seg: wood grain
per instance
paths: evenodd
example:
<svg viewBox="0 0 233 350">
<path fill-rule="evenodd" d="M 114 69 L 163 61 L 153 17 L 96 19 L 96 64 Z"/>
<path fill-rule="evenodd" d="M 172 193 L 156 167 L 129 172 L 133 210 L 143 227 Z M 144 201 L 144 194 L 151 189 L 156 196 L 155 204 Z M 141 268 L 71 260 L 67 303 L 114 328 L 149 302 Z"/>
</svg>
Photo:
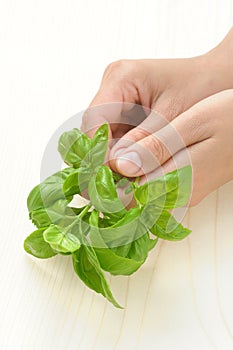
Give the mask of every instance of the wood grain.
<svg viewBox="0 0 233 350">
<path fill-rule="evenodd" d="M 68 0 L 48 1 L 10 0 L 0 3 L 1 79 L 1 155 L 0 160 L 1 168 L 1 241 L 0 270 L 1 274 L 0 329 L 0 348 L 4 350 L 20 349 L 27 350 L 73 349 L 84 350 L 148 350 L 152 349 L 165 350 L 177 349 L 184 350 L 229 350 L 233 349 L 233 233 L 233 183 L 229 183 L 211 195 L 195 208 L 190 209 L 185 220 L 193 231 L 190 237 L 179 243 L 161 242 L 149 257 L 147 262 L 134 276 L 112 278 L 110 282 L 117 299 L 125 306 L 125 310 L 117 310 L 100 296 L 93 293 L 82 284 L 73 272 L 69 257 L 56 257 L 47 261 L 39 261 L 26 255 L 22 247 L 24 238 L 33 228 L 29 221 L 26 206 L 27 193 L 39 180 L 40 164 L 44 149 L 54 130 L 70 116 L 87 107 L 97 90 L 105 65 L 119 58 L 186 57 L 203 53 L 219 42 L 231 26 L 233 17 L 233 0 L 175 0 L 82 1 Z"/>
</svg>

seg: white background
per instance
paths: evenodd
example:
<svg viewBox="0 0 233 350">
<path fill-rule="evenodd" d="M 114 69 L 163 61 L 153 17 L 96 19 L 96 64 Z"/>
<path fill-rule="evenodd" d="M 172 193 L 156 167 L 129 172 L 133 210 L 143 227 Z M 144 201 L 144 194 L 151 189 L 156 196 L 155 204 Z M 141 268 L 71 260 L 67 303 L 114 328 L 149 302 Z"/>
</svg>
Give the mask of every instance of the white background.
<svg viewBox="0 0 233 350">
<path fill-rule="evenodd" d="M 179 243 L 162 243 L 151 253 L 146 265 L 130 278 L 118 277 L 111 280 L 113 291 L 119 301 L 126 306 L 124 310 L 117 310 L 100 296 L 88 290 L 74 274 L 69 257 L 57 257 L 47 261 L 40 261 L 32 258 L 23 252 L 23 239 L 34 229 L 28 218 L 26 206 L 27 195 L 31 188 L 39 182 L 40 164 L 44 149 L 54 130 L 69 117 L 88 106 L 97 89 L 105 66 L 112 61 L 121 58 L 146 58 L 191 56 L 203 53 L 217 44 L 231 27 L 233 18 L 233 0 L 125 0 L 74 1 L 70 0 L 0 0 L 0 151 L 1 222 L 0 251 L 0 349 L 73 349 L 98 350 L 125 349 L 188 350 L 233 349 L 233 215 L 233 183 L 230 183 L 211 195 L 198 206 L 189 211 L 186 222 L 194 232 L 189 238 Z"/>
</svg>

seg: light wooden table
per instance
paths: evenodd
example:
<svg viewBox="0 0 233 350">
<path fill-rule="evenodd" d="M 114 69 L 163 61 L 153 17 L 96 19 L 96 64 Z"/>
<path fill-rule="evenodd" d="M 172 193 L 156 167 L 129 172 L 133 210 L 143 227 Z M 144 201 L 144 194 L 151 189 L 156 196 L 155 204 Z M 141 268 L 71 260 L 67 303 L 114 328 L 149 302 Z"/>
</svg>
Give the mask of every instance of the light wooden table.
<svg viewBox="0 0 233 350">
<path fill-rule="evenodd" d="M 185 222 L 194 230 L 190 237 L 179 243 L 160 243 L 143 267 L 130 278 L 118 277 L 111 280 L 111 285 L 117 298 L 126 308 L 122 311 L 114 308 L 100 296 L 93 293 L 82 284 L 73 272 L 70 259 L 58 257 L 47 261 L 33 259 L 25 254 L 22 247 L 25 236 L 33 230 L 26 209 L 26 198 L 29 191 L 39 180 L 40 163 L 46 143 L 56 128 L 69 117 L 87 106 L 97 89 L 103 70 L 108 63 L 120 58 L 178 57 L 202 54 L 220 41 L 232 24 L 233 14 L 233 0 L 145 0 L 123 1 L 29 0 L 0 2 L 0 32 L 1 52 L 0 56 L 1 120 L 0 134 L 1 138 L 0 176 L 1 198 L 0 275 L 1 281 L 0 298 L 0 349 L 47 350 L 55 349 L 102 350 L 124 349 L 189 350 L 233 350 L 233 183 L 228 184 L 208 197 L 198 206 L 189 211 Z"/>
</svg>

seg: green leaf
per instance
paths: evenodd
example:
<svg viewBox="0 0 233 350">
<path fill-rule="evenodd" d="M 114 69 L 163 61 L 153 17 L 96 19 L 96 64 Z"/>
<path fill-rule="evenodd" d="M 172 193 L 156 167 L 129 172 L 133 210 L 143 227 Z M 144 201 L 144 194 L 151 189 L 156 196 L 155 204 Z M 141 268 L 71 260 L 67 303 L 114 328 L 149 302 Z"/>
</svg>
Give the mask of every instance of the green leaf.
<svg viewBox="0 0 233 350">
<path fill-rule="evenodd" d="M 67 206 L 68 202 L 67 200 L 60 199 L 51 206 L 52 207 L 39 209 L 31 212 L 31 219 L 34 224 L 39 228 L 42 227 L 44 228 L 49 226 L 52 224 L 58 224 L 64 227 L 72 223 L 77 215 L 83 210 L 83 206 L 82 208 L 75 208 L 69 207 Z"/>
<path fill-rule="evenodd" d="M 72 254 L 74 270 L 83 282 L 90 288 L 98 293 L 100 293 L 109 300 L 112 304 L 118 308 L 122 308 L 117 302 L 113 296 L 108 283 L 103 273 L 99 262 L 95 252 L 93 248 L 89 246 L 81 245 L 79 250 Z"/>
<path fill-rule="evenodd" d="M 95 175 L 91 179 L 88 186 L 88 192 L 91 202 L 95 208 L 95 209 L 104 213 L 112 214 L 116 215 L 121 218 L 125 213 L 126 211 L 122 202 L 118 197 L 115 184 L 113 178 L 112 172 L 110 168 L 106 166 L 100 166 Z"/>
<path fill-rule="evenodd" d="M 111 249 L 107 248 L 94 248 L 95 252 L 97 256 L 101 266 L 105 271 L 107 271 L 113 275 L 130 275 L 137 271 L 144 262 L 144 260 L 139 260 L 126 258 L 116 254 Z"/>
<path fill-rule="evenodd" d="M 86 189 L 87 189 L 88 185 L 89 182 L 94 173 L 91 167 L 87 166 L 85 167 L 81 167 L 77 169 L 76 169 L 68 176 L 63 185 L 63 190 L 65 194 L 67 197 L 72 196 L 76 194 L 79 194 Z"/>
<path fill-rule="evenodd" d="M 107 219 L 99 219 L 99 231 L 102 238 L 105 244 L 118 255 L 131 258 L 137 260 L 143 260 L 147 257 L 148 253 L 157 242 L 158 241 L 151 240 L 147 232 L 152 225 L 156 222 L 161 213 L 161 209 L 157 208 L 149 204 L 144 207 L 140 208 L 132 208 L 119 220 L 112 225 L 108 227 L 108 220 L 104 227 L 100 224 Z"/>
<path fill-rule="evenodd" d="M 140 186 L 135 189 L 135 198 L 140 204 L 144 205 L 150 202 L 153 202 L 155 206 L 167 209 L 170 209 L 186 205 L 189 198 L 192 184 L 192 170 L 191 166 L 186 166 L 169 173 L 168 173 L 162 177 L 155 179 L 144 184 Z"/>
<path fill-rule="evenodd" d="M 150 229 L 151 232 L 158 237 L 163 239 L 165 240 L 176 241 L 184 239 L 187 236 L 192 232 L 188 229 L 183 227 L 182 224 L 178 223 L 175 219 L 168 211 L 164 210 L 161 214 L 157 221 Z"/>
<path fill-rule="evenodd" d="M 90 138 L 78 129 L 74 128 L 73 130 L 66 132 L 62 134 L 59 140 L 58 150 L 60 153 L 63 159 L 67 164 L 76 168 L 80 167 L 82 162 L 82 166 L 89 163 L 89 153 L 91 149 L 92 143 Z"/>
<path fill-rule="evenodd" d="M 79 169 L 75 169 L 66 179 L 63 184 L 63 191 L 66 196 L 72 196 L 80 193 L 79 182 Z"/>
<path fill-rule="evenodd" d="M 58 252 L 65 253 L 72 253 L 79 249 L 80 247 L 80 241 L 72 232 L 57 225 L 52 224 L 45 230 L 43 235 L 46 242 L 49 243 L 52 248 Z"/>
<path fill-rule="evenodd" d="M 161 214 L 162 210 L 161 208 L 157 207 L 155 202 L 149 202 L 149 203 L 141 207 L 140 220 L 141 223 L 148 229 L 154 225 Z"/>
<path fill-rule="evenodd" d="M 103 164 L 105 160 L 106 154 L 108 147 L 108 124 L 103 124 L 103 125 L 99 127 L 91 141 L 91 149 L 89 157 L 90 157 L 90 161 L 92 169 L 94 169 L 98 166 L 103 165 Z"/>
<path fill-rule="evenodd" d="M 128 253 L 127 256 L 130 259 L 137 260 L 141 260 L 145 261 L 148 255 L 148 253 L 156 244 L 158 240 L 159 239 L 150 239 L 150 237 L 148 233 L 145 233 L 145 234 L 139 237 L 139 238 L 132 242 Z"/>
<path fill-rule="evenodd" d="M 145 234 L 139 237 L 139 238 L 128 244 L 123 246 L 115 247 L 111 248 L 112 251 L 121 256 L 124 257 L 138 261 L 141 260 L 144 262 L 146 259 L 150 250 L 154 248 L 158 241 L 158 238 L 154 239 L 151 239 L 148 233 L 145 233 Z"/>
<path fill-rule="evenodd" d="M 108 144 L 108 125 L 104 124 L 97 131 L 92 139 L 77 129 L 66 132 L 60 137 L 58 149 L 65 162 L 71 166 L 49 177 L 31 191 L 27 201 L 30 218 L 39 229 L 32 233 L 24 242 L 24 247 L 27 252 L 39 258 L 48 258 L 59 253 L 63 255 L 72 254 L 74 269 L 87 286 L 106 297 L 115 307 L 121 307 L 114 298 L 102 269 L 107 271 L 114 275 L 129 275 L 135 272 L 145 261 L 149 252 L 157 243 L 158 237 L 171 240 L 178 240 L 187 236 L 191 231 L 186 229 L 173 218 L 171 214 L 165 210 L 185 205 L 189 197 L 191 186 L 191 167 L 186 167 L 167 174 L 161 178 L 153 180 L 142 186 L 138 185 L 139 177 L 133 183 L 121 175 L 112 172 L 110 168 L 104 165 Z M 134 195 L 137 201 L 137 207 L 126 210 L 116 191 L 120 187 L 128 193 L 134 190 Z M 87 188 L 91 203 L 82 208 L 72 208 L 68 206 L 74 195 L 79 194 Z M 151 239 L 149 229 L 155 235 L 156 239 Z"/>
<path fill-rule="evenodd" d="M 29 213 L 33 212 L 32 211 L 51 206 L 54 202 L 60 199 L 65 199 L 63 191 L 63 184 L 68 175 L 75 170 L 71 168 L 66 168 L 52 175 L 47 178 L 40 184 L 35 187 L 30 193 L 27 200 L 27 204 Z"/>
<path fill-rule="evenodd" d="M 66 214 L 67 200 L 61 199 L 56 202 L 49 208 L 43 208 L 32 211 L 30 216 L 33 223 L 39 228 L 44 227 L 42 228 L 47 227 L 51 224 L 54 223 L 58 223 L 65 219 Z"/>
<path fill-rule="evenodd" d="M 129 275 L 133 273 L 144 263 L 144 259 L 140 260 L 141 259 L 129 259 L 118 255 L 112 250 L 110 250 L 104 242 L 100 234 L 98 226 L 98 213 L 94 210 L 91 214 L 90 219 L 90 223 L 91 227 L 90 232 L 90 237 L 92 245 L 94 248 L 97 257 L 101 266 L 104 270 L 109 272 L 113 275 Z"/>
<path fill-rule="evenodd" d="M 43 234 L 45 229 L 38 229 L 30 234 L 25 240 L 24 243 L 24 248 L 26 252 L 38 258 L 44 259 L 52 257 L 56 255 L 57 253 L 53 251 L 53 250 L 48 243 L 44 241 Z"/>
<path fill-rule="evenodd" d="M 158 240 L 157 238 L 155 239 L 151 239 L 148 233 L 148 232 L 142 234 L 143 230 L 142 232 L 140 229 L 136 229 L 139 230 L 135 232 L 135 237 L 140 237 L 125 245 L 117 247 L 112 247 L 111 250 L 115 252 L 118 255 L 131 259 L 138 261 L 145 261 L 147 257 L 149 252 L 156 244 Z M 145 232 L 145 228 L 144 231 Z"/>
<path fill-rule="evenodd" d="M 118 247 L 130 243 L 137 238 L 135 236 L 139 223 L 139 219 L 141 212 L 141 208 L 132 208 L 128 211 L 126 211 L 126 214 L 114 224 L 111 226 L 100 228 L 100 233 L 105 243 L 109 248 Z M 140 226 L 140 229 L 144 229 L 143 230 L 142 234 L 145 234 L 145 230 L 144 226 Z"/>
</svg>

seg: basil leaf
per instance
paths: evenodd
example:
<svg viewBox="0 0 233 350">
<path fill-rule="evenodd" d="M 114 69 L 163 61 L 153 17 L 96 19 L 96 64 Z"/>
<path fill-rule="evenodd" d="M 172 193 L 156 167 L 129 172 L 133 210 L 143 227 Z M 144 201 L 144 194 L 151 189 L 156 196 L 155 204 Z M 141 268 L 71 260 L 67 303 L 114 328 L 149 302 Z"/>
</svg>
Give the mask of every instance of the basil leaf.
<svg viewBox="0 0 233 350">
<path fill-rule="evenodd" d="M 121 307 L 113 296 L 103 271 L 107 271 L 113 275 L 129 275 L 135 272 L 145 261 L 149 252 L 156 244 L 159 238 L 170 240 L 180 240 L 187 236 L 191 231 L 180 225 L 166 209 L 186 205 L 191 189 L 191 167 L 189 166 L 174 171 L 158 179 L 153 180 L 141 186 L 138 186 L 139 177 L 133 183 L 121 175 L 112 172 L 110 168 L 104 165 L 108 144 L 108 125 L 104 124 L 99 128 L 92 139 L 77 129 L 66 132 L 60 137 L 58 149 L 63 159 L 70 167 L 56 173 L 46 179 L 30 192 L 27 203 L 30 217 L 33 222 L 39 229 L 35 231 L 25 239 L 24 247 L 27 252 L 39 258 L 48 258 L 59 253 L 63 255 L 72 254 L 74 270 L 87 286 L 106 297 L 115 307 Z M 122 188 L 127 193 L 134 191 L 137 207 L 126 210 L 117 193 L 118 188 Z M 87 188 L 91 203 L 82 208 L 73 208 L 68 206 L 74 195 L 79 194 Z M 155 239 L 151 239 L 149 230 L 155 235 Z"/>
<path fill-rule="evenodd" d="M 32 221 L 38 228 L 43 227 L 47 227 L 51 224 L 54 223 L 58 223 L 62 221 L 66 216 L 66 210 L 68 202 L 69 201 L 61 199 L 54 203 L 51 207 L 47 208 L 43 208 L 32 211 L 30 216 Z"/>
<path fill-rule="evenodd" d="M 163 239 L 165 240 L 176 241 L 184 239 L 187 236 L 192 232 L 188 229 L 183 227 L 182 224 L 178 223 L 175 219 L 168 211 L 164 210 L 161 214 L 157 221 L 150 229 L 151 232 L 158 237 Z"/>
<path fill-rule="evenodd" d="M 63 184 L 63 191 L 66 196 L 72 196 L 80 193 L 79 182 L 79 169 L 75 169 L 66 179 Z"/>
<path fill-rule="evenodd" d="M 139 208 L 132 208 L 128 211 L 127 211 L 125 215 L 114 224 L 113 225 L 108 227 L 100 228 L 100 233 L 104 241 L 107 245 L 107 246 L 111 248 L 113 247 L 117 247 L 131 243 L 135 238 L 136 240 L 135 235 L 137 228 L 139 224 L 139 217 L 141 213 L 141 209 Z M 143 226 L 143 230 L 144 230 L 142 234 L 146 233 Z"/>
<path fill-rule="evenodd" d="M 73 233 L 68 230 L 68 231 L 61 227 L 57 225 L 52 224 L 44 231 L 43 236 L 45 241 L 50 244 L 51 248 L 57 251 L 57 252 L 66 253 L 72 253 L 79 249 L 80 247 L 80 241 Z"/>
<path fill-rule="evenodd" d="M 156 244 L 158 240 L 158 238 L 154 239 L 151 239 L 148 233 L 144 227 L 140 228 L 141 224 L 139 221 L 139 225 L 135 233 L 135 237 L 139 237 L 140 238 L 136 238 L 131 242 L 125 245 L 117 247 L 112 247 L 111 250 L 115 252 L 118 255 L 131 259 L 138 261 L 139 260 L 145 261 L 147 257 L 149 252 Z M 146 232 L 143 235 L 142 232 Z"/>
<path fill-rule="evenodd" d="M 100 234 L 98 226 L 98 212 L 93 210 L 90 217 L 90 223 L 91 227 L 90 232 L 90 237 L 92 245 L 94 248 L 97 257 L 101 266 L 104 270 L 109 272 L 113 275 L 129 275 L 133 273 L 144 263 L 144 259 L 133 260 L 120 256 L 114 253 L 114 251 L 110 250 L 104 242 Z"/>
<path fill-rule="evenodd" d="M 80 278 L 88 287 L 107 298 L 112 304 L 118 308 L 122 308 L 117 302 L 113 296 L 108 283 L 101 269 L 101 267 L 95 252 L 93 248 L 89 246 L 81 245 L 79 250 L 72 254 L 74 270 Z"/>
<path fill-rule="evenodd" d="M 67 197 L 72 196 L 75 194 L 79 194 L 87 188 L 90 180 L 93 175 L 93 170 L 89 167 L 81 167 L 79 168 L 74 170 L 67 178 L 64 182 L 63 186 L 63 190 L 65 194 Z"/>
<path fill-rule="evenodd" d="M 103 125 L 99 127 L 91 141 L 91 150 L 89 156 L 92 169 L 94 169 L 98 166 L 102 165 L 104 163 L 108 146 L 108 124 L 103 124 Z"/>
<path fill-rule="evenodd" d="M 50 206 L 56 201 L 60 199 L 65 199 L 62 187 L 64 182 L 68 175 L 75 170 L 71 168 L 66 168 L 52 175 L 47 178 L 40 184 L 35 187 L 30 193 L 27 200 L 27 205 L 29 213 L 35 210 Z"/>
<path fill-rule="evenodd" d="M 100 166 L 95 175 L 91 179 L 88 186 L 88 192 L 91 202 L 95 208 L 95 209 L 104 213 L 113 214 L 117 216 L 117 217 L 121 217 L 126 211 L 122 202 L 118 197 L 115 184 L 113 178 L 112 172 L 110 168 L 106 166 Z"/>
<path fill-rule="evenodd" d="M 162 210 L 162 209 L 156 206 L 155 203 L 156 202 L 150 202 L 146 205 L 141 207 L 140 220 L 141 223 L 148 229 L 154 225 L 161 214 Z"/>
<path fill-rule="evenodd" d="M 156 244 L 158 240 L 158 238 L 156 239 L 150 239 L 150 237 L 148 233 L 146 233 L 131 243 L 127 256 L 129 259 L 138 260 L 143 260 L 143 262 L 145 261 L 148 255 L 148 253 Z"/>
<path fill-rule="evenodd" d="M 24 244 L 24 248 L 26 252 L 38 258 L 44 259 L 52 257 L 56 255 L 57 253 L 53 251 L 53 250 L 48 243 L 44 241 L 43 234 L 43 233 L 45 229 L 43 228 L 44 229 L 39 229 L 33 232 L 25 239 Z"/>
<path fill-rule="evenodd" d="M 135 189 L 135 197 L 138 202 L 143 205 L 153 201 L 154 205 L 163 208 L 170 209 L 186 205 L 189 198 L 191 189 L 192 181 L 192 170 L 191 166 L 186 166 L 169 173 L 168 173 L 162 177 L 155 179 L 144 184 L 140 186 Z"/>
<path fill-rule="evenodd" d="M 146 233 L 131 243 L 128 244 L 123 246 L 115 247 L 114 247 L 110 249 L 115 252 L 118 255 L 132 259 L 136 260 L 141 260 L 145 261 L 147 257 L 150 250 L 153 249 L 156 244 L 157 244 L 158 238 L 155 239 L 151 239 L 148 233 Z"/>
<path fill-rule="evenodd" d="M 31 212 L 31 219 L 34 224 L 39 228 L 43 227 L 44 228 L 49 226 L 52 224 L 58 224 L 64 227 L 67 225 L 71 224 L 74 220 L 74 218 L 85 208 L 75 208 L 69 207 L 67 206 L 68 202 L 67 200 L 63 200 L 61 199 L 54 203 L 51 207 L 39 209 Z"/>
<path fill-rule="evenodd" d="M 100 264 L 103 269 L 113 275 L 130 275 L 137 271 L 144 262 L 144 260 L 139 260 L 126 258 L 118 255 L 108 248 L 96 248 L 94 249 Z"/>
<path fill-rule="evenodd" d="M 60 153 L 63 159 L 67 164 L 76 168 L 80 167 L 82 162 L 82 165 L 89 164 L 89 157 L 88 155 L 91 149 L 91 140 L 88 136 L 83 133 L 78 129 L 74 128 L 73 130 L 66 132 L 62 134 L 59 140 L 58 150 Z"/>
</svg>

